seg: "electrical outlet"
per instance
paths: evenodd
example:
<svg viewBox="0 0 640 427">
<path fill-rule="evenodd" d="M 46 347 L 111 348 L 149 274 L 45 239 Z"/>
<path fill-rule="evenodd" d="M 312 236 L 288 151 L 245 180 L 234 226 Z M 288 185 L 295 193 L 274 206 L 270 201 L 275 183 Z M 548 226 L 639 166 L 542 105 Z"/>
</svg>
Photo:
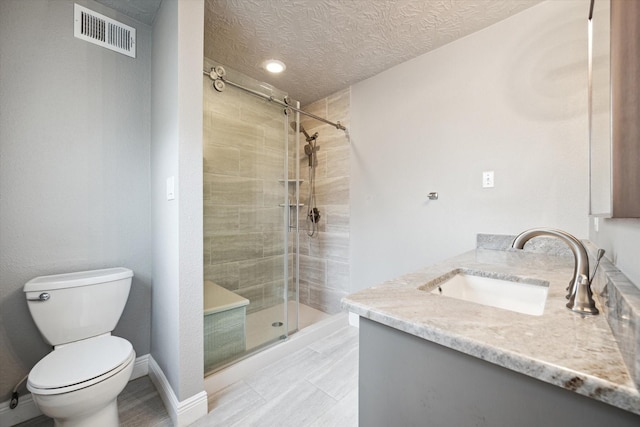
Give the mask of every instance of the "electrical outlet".
<svg viewBox="0 0 640 427">
<path fill-rule="evenodd" d="M 482 177 L 482 187 L 485 188 L 493 188 L 494 186 L 494 171 L 484 171 Z"/>
</svg>

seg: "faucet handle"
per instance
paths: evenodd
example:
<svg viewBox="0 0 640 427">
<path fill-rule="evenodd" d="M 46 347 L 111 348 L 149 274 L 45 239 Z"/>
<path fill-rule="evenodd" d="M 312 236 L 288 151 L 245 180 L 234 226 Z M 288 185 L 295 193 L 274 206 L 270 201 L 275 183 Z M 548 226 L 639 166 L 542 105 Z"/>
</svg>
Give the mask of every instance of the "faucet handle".
<svg viewBox="0 0 640 427">
<path fill-rule="evenodd" d="M 587 315 L 597 315 L 599 312 L 593 299 L 592 293 L 588 277 L 584 274 L 580 274 L 576 280 L 577 283 L 570 297 L 569 302 L 565 305 L 572 311 Z"/>
<path fill-rule="evenodd" d="M 592 283 L 594 279 L 599 266 L 599 264 L 601 260 L 605 253 L 605 249 L 598 249 L 596 257 L 596 264 L 591 277 L 589 280 L 589 283 Z"/>
</svg>

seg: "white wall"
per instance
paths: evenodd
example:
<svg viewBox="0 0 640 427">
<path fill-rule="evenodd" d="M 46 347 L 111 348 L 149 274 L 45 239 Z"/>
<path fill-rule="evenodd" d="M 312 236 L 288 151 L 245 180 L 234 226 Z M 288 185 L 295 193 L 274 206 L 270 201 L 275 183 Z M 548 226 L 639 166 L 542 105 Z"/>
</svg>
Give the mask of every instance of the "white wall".
<svg viewBox="0 0 640 427">
<path fill-rule="evenodd" d="M 203 379 L 203 362 L 202 273 L 203 269 L 202 248 L 202 97 L 203 26 L 204 1 L 179 2 L 175 0 L 163 0 L 153 25 L 151 159 L 151 194 L 153 241 L 153 299 L 151 342 L 151 354 L 167 378 L 178 400 L 182 401 L 204 390 Z M 166 179 L 174 176 L 176 188 L 175 200 L 166 200 Z"/>
<path fill-rule="evenodd" d="M 588 1 L 549 1 L 533 7 L 493 26 L 402 64 L 352 87 L 351 230 L 352 290 L 361 289 L 473 248 L 477 232 L 515 234 L 528 228 L 542 226 L 561 228 L 581 238 L 588 238 L 586 69 L 587 65 L 586 21 Z M 495 188 L 481 188 L 482 171 L 495 170 Z M 439 193 L 439 201 L 429 201 L 426 196 L 431 190 Z"/>
<path fill-rule="evenodd" d="M 590 240 L 599 247 L 605 249 L 606 253 L 605 256 L 625 274 L 636 286 L 640 288 L 640 219 L 607 219 L 599 218 L 598 232 L 595 229 L 593 219 L 590 224 Z"/>
<path fill-rule="evenodd" d="M 114 333 L 131 341 L 138 355 L 147 354 L 150 348 L 151 285 L 149 172 L 150 116 L 151 28 L 91 1 L 77 2 L 137 29 L 137 58 L 131 58 L 77 39 L 73 35 L 73 0 L 45 1 L 1 0 L 0 8 L 0 402 L 8 401 L 12 387 L 51 349 L 43 341 L 30 316 L 22 290 L 23 284 L 35 276 L 116 266 L 130 267 L 135 274 L 127 306 Z"/>
</svg>

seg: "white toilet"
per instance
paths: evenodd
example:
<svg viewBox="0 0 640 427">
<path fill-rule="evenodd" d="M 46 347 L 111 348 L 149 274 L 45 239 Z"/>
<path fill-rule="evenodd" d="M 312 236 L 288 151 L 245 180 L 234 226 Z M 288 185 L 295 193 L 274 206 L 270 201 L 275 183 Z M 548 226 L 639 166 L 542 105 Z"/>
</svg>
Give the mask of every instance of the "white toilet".
<svg viewBox="0 0 640 427">
<path fill-rule="evenodd" d="M 77 426 L 119 426 L 117 396 L 125 387 L 131 376 L 136 356 L 131 343 L 122 338 L 110 335 L 121 315 L 128 298 L 133 272 L 125 268 L 106 269 L 38 277 L 25 284 L 24 289 L 31 314 L 46 342 L 54 346 L 54 350 L 37 363 L 29 373 L 27 387 L 37 405 L 44 414 L 54 419 L 56 426 L 72 427 Z"/>
</svg>

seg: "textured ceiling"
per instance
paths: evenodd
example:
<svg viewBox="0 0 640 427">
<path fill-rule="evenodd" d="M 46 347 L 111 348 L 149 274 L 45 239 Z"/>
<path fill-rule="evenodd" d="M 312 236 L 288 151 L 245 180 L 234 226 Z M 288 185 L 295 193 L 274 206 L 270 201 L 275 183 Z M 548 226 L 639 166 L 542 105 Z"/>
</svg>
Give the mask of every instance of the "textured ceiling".
<svg viewBox="0 0 640 427">
<path fill-rule="evenodd" d="M 162 0 L 96 0 L 97 2 L 126 15 L 136 20 L 151 26 Z"/>
<path fill-rule="evenodd" d="M 261 81 L 266 82 L 284 91 L 304 104 L 317 100 L 401 63 L 493 24 L 540 2 L 540 0 L 205 0 L 205 56 Z M 281 59 L 287 66 L 286 72 L 274 77 L 261 69 L 263 61 L 270 58 Z"/>
<path fill-rule="evenodd" d="M 324 97 L 417 56 L 491 25 L 538 3 L 543 0 L 205 0 L 205 41 L 204 55 L 258 80 L 269 83 L 305 104 Z M 96 0 L 101 3 L 146 24 L 152 25 L 161 0 Z M 261 68 L 263 61 L 271 58 L 281 59 L 287 66 L 287 70 L 279 76 L 270 75 Z"/>
</svg>

